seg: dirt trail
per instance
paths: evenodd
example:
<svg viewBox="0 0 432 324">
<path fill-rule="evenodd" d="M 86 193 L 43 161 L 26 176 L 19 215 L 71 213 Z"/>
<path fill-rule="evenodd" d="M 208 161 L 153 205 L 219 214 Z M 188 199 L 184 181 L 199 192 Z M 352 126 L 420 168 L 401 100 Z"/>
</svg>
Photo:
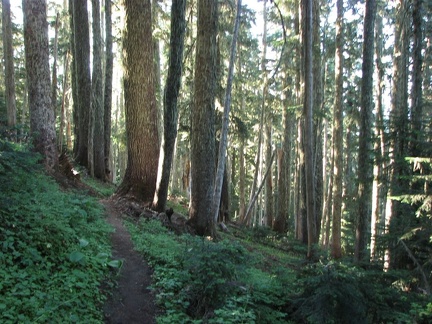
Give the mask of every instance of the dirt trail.
<svg viewBox="0 0 432 324">
<path fill-rule="evenodd" d="M 154 296 L 148 288 L 151 283 L 151 277 L 152 271 L 139 253 L 134 250 L 132 241 L 129 233 L 124 226 L 121 213 L 117 211 L 111 200 L 102 200 L 101 202 L 106 208 L 107 216 L 107 221 L 116 229 L 111 238 L 113 250 L 113 258 L 123 260 L 123 264 L 118 281 L 118 286 L 104 307 L 105 323 L 120 324 L 130 324 L 139 323 L 146 324 L 155 323 L 156 308 Z"/>
</svg>

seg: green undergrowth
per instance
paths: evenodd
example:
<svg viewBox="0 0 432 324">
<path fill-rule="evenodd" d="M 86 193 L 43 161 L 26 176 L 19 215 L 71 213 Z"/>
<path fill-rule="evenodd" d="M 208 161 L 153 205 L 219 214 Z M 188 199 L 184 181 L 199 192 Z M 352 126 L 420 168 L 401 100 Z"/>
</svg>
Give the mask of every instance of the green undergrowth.
<svg viewBox="0 0 432 324">
<path fill-rule="evenodd" d="M 100 323 L 102 319 L 101 307 L 105 299 L 105 292 L 112 284 L 111 277 L 119 263 L 110 259 L 109 234 L 112 230 L 104 220 L 102 207 L 95 199 L 77 192 L 61 190 L 54 180 L 45 174 L 38 163 L 39 157 L 20 146 L 0 141 L 0 304 L 0 323 Z"/>
<path fill-rule="evenodd" d="M 428 323 L 431 319 L 431 301 L 427 296 L 403 292 L 398 282 L 406 273 L 386 272 L 372 267 L 365 269 L 351 264 L 331 261 L 322 253 L 318 262 L 308 262 L 305 258 L 305 248 L 298 242 L 261 232 L 246 230 L 234 237 L 231 233 L 222 235 L 223 239 L 219 243 L 188 235 L 176 236 L 157 220 L 142 219 L 137 222 L 127 222 L 126 225 L 132 236 L 136 249 L 144 255 L 154 269 L 153 286 L 157 296 L 157 301 L 164 314 L 158 317 L 158 323 L 415 323 Z"/>
<path fill-rule="evenodd" d="M 154 269 L 154 281 L 153 288 L 156 292 L 158 305 L 165 310 L 164 315 L 159 316 L 157 323 L 287 323 L 283 308 L 287 301 L 286 289 L 294 290 L 293 281 L 295 277 L 293 272 L 287 270 L 280 266 L 265 270 L 257 262 L 258 258 L 235 240 L 224 240 L 216 243 L 199 237 L 194 237 L 187 235 L 177 236 L 161 225 L 159 221 L 142 219 L 138 223 L 126 222 L 137 250 L 144 254 L 146 258 Z"/>
<path fill-rule="evenodd" d="M 115 192 L 116 188 L 114 184 L 109 183 L 100 181 L 100 180 L 87 176 L 83 176 L 80 180 L 90 187 L 101 196 L 104 197 L 109 197 Z"/>
</svg>

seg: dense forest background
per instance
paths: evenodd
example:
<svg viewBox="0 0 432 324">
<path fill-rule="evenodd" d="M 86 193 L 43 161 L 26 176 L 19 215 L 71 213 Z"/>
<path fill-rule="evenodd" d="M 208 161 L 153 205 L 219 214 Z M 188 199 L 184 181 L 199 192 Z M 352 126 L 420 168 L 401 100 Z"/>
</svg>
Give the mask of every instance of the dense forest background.
<svg viewBox="0 0 432 324">
<path fill-rule="evenodd" d="M 188 208 L 188 225 L 193 233 L 217 238 L 216 224 L 230 222 L 299 241 L 307 246 L 306 258 L 317 261 L 323 254 L 332 259 L 351 260 L 365 267 L 375 267 L 384 271 L 409 270 L 411 279 L 401 284 L 404 289 L 430 295 L 432 279 L 431 159 L 432 149 L 432 2 L 419 0 L 313 1 L 307 0 L 261 1 L 205 0 L 141 1 L 137 0 L 47 1 L 23 1 L 28 7 L 2 0 L 2 70 L 0 85 L 0 130 L 2 138 L 18 142 L 32 141 L 34 150 L 42 154 L 47 171 L 60 169 L 72 178 L 85 174 L 117 185 L 116 194 L 143 203 L 158 211 L 164 211 L 168 200 L 179 202 Z M 46 62 L 45 68 L 37 69 L 35 56 Z M 36 12 L 47 13 L 35 20 Z"/>
</svg>

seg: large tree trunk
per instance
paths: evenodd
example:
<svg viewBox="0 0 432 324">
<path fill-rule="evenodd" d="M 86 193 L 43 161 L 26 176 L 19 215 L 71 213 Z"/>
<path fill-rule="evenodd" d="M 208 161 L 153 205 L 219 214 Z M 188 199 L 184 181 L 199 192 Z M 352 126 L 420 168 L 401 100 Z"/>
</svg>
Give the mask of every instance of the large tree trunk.
<svg viewBox="0 0 432 324">
<path fill-rule="evenodd" d="M 408 153 L 408 140 L 409 136 L 408 131 L 408 62 L 409 40 L 409 21 L 406 14 L 408 7 L 408 1 L 404 0 L 398 0 L 396 8 L 395 43 L 394 47 L 393 64 L 393 72 L 391 102 L 390 120 L 389 177 L 389 186 L 386 204 L 386 224 L 385 228 L 397 235 L 402 235 L 401 229 L 397 228 L 402 218 L 401 203 L 391 198 L 401 194 L 401 189 L 408 186 L 407 182 L 402 177 L 405 171 L 406 165 L 404 159 Z M 385 253 L 385 268 L 396 266 L 398 257 L 395 250 L 388 249 Z M 397 245 L 395 240 L 393 246 Z"/>
<path fill-rule="evenodd" d="M 333 181 L 332 208 L 333 214 L 332 237 L 332 249 L 331 253 L 333 258 L 339 258 L 342 256 L 341 243 L 341 230 L 342 208 L 342 186 L 343 164 L 343 42 L 344 38 L 343 33 L 343 0 L 337 0 L 336 42 L 335 63 L 335 81 L 336 85 L 333 118 L 333 157 L 334 161 L 333 176 Z"/>
<path fill-rule="evenodd" d="M 358 214 L 356 228 L 355 261 L 368 261 L 367 244 L 369 240 L 369 219 L 371 215 L 372 190 L 373 174 L 372 139 L 372 129 L 373 123 L 372 119 L 373 105 L 373 71 L 374 63 L 373 59 L 374 55 L 374 31 L 376 4 L 376 0 L 366 0 L 364 24 L 363 49 L 362 79 L 361 90 L 360 132 L 359 141 L 358 183 Z"/>
<path fill-rule="evenodd" d="M 375 135 L 376 139 L 374 143 L 375 160 L 373 174 L 374 179 L 373 182 L 372 194 L 371 229 L 370 254 L 371 261 L 376 261 L 378 258 L 378 254 L 376 240 L 382 233 L 382 229 L 384 226 L 385 214 L 382 207 L 383 201 L 385 169 L 386 165 L 385 160 L 387 156 L 385 147 L 386 143 L 384 136 L 383 100 L 384 67 L 382 62 L 383 40 L 383 3 L 377 3 L 377 9 L 375 35 L 375 48 L 376 70 L 376 78 L 375 97 L 376 95 L 375 106 L 376 121 L 375 128 Z"/>
<path fill-rule="evenodd" d="M 112 23 L 112 0 L 105 0 L 105 47 L 106 45 L 105 54 L 105 72 L 104 95 L 103 105 L 104 103 L 104 159 L 106 180 L 114 181 L 113 172 L 110 167 L 111 155 L 111 122 L 112 100 L 112 91 L 113 69 L 113 54 L 112 50 L 113 46 Z"/>
<path fill-rule="evenodd" d="M 195 230 L 198 235 L 215 235 L 215 225 L 214 218 L 211 212 L 211 207 L 214 191 L 215 163 L 215 133 L 214 128 L 215 116 L 214 105 L 216 90 L 216 53 L 217 49 L 216 38 L 218 27 L 218 5 L 216 1 L 210 0 L 198 0 L 198 13 L 194 86 L 195 84 L 194 100 L 191 112 L 191 187 L 190 218 L 188 222 Z"/>
<path fill-rule="evenodd" d="M 52 90 L 52 105 L 54 112 L 54 118 L 56 121 L 57 115 L 57 92 L 58 84 L 57 71 L 58 49 L 58 40 L 59 18 L 59 13 L 57 13 L 56 16 L 55 24 L 54 29 L 53 50 L 53 54 L 52 75 L 52 80 L 51 78 L 52 87 L 51 92 Z"/>
<path fill-rule="evenodd" d="M 117 192 L 121 195 L 130 195 L 143 202 L 152 203 L 156 186 L 159 150 L 157 111 L 154 87 L 154 74 L 151 17 L 151 0 L 124 0 L 126 19 L 126 27 L 124 41 L 124 65 L 125 69 L 124 86 L 128 156 L 127 166 L 124 179 Z"/>
<path fill-rule="evenodd" d="M 25 53 L 30 115 L 30 131 L 33 137 L 34 149 L 42 155 L 45 166 L 48 170 L 52 170 L 56 168 L 58 164 L 54 115 L 51 97 L 50 69 L 49 64 L 49 46 L 48 39 L 47 8 L 45 0 L 23 0 L 24 28 Z"/>
<path fill-rule="evenodd" d="M 153 60 L 154 64 L 154 84 L 155 92 L 156 104 L 158 115 L 158 121 L 159 139 L 162 140 L 163 136 L 163 128 L 164 118 L 163 120 L 164 111 L 162 94 L 161 71 L 161 58 L 159 41 L 160 37 L 153 35 L 153 46 L 154 56 Z M 161 22 L 159 20 L 159 12 L 163 10 L 159 6 L 159 0 L 152 0 L 152 29 L 158 29 Z"/>
<path fill-rule="evenodd" d="M 75 73 L 76 91 L 76 98 L 74 95 L 74 100 L 77 99 L 77 111 L 74 113 L 77 118 L 74 118 L 76 131 L 75 134 L 76 139 L 75 159 L 80 165 L 88 167 L 88 149 L 89 121 L 91 106 L 91 88 L 90 61 L 89 19 L 88 18 L 87 1 L 71 1 L 73 9 L 74 41 L 74 61 L 73 65 L 75 69 Z"/>
<path fill-rule="evenodd" d="M 12 27 L 10 4 L 10 0 L 2 0 L 2 20 L 3 42 L 4 61 L 5 69 L 5 95 L 7 110 L 7 121 L 9 127 L 15 127 L 16 123 L 16 105 L 15 84 L 14 67 L 13 50 Z"/>
<path fill-rule="evenodd" d="M 101 180 L 105 180 L 105 173 L 104 134 L 104 124 L 103 83 L 102 60 L 102 43 L 101 30 L 100 7 L 100 0 L 92 0 L 92 16 L 93 20 L 92 24 L 93 36 L 93 57 L 92 92 L 92 107 L 93 117 L 89 122 L 94 124 L 88 128 L 93 131 L 93 134 L 89 134 L 89 140 L 93 142 L 93 168 L 95 177 Z"/>
<path fill-rule="evenodd" d="M 303 109 L 304 131 L 303 146 L 305 162 L 305 177 L 307 228 L 308 232 L 308 251 L 307 255 L 310 259 L 313 253 L 312 248 L 314 243 L 316 243 L 317 233 L 316 221 L 317 221 L 315 206 L 315 188 L 313 142 L 313 74 L 312 69 L 313 65 L 312 58 L 312 35 L 312 0 L 302 0 L 302 10 L 304 10 L 303 18 L 305 19 L 304 24 L 303 42 L 305 57 L 304 62 L 305 66 L 304 71 L 304 98 Z"/>
<path fill-rule="evenodd" d="M 78 114 L 79 110 L 78 99 L 77 66 L 77 61 L 75 43 L 74 10 L 74 0 L 69 0 L 68 3 L 69 20 L 70 34 L 69 44 L 71 53 L 71 75 L 72 109 L 72 117 L 72 121 L 74 122 L 69 124 L 70 125 L 71 135 L 72 133 L 72 124 L 73 124 L 73 131 L 74 135 L 73 144 L 73 155 L 76 156 L 78 155 L 79 141 L 79 131 L 78 133 L 79 121 Z"/>
<path fill-rule="evenodd" d="M 423 92 L 422 85 L 423 81 L 422 64 L 423 59 L 422 55 L 423 45 L 423 34 L 422 30 L 423 12 L 423 0 L 413 0 L 412 16 L 413 26 L 413 56 L 412 79 L 411 105 L 412 137 L 413 138 L 411 150 L 411 156 L 421 156 L 423 140 L 422 124 L 423 114 Z"/>
<path fill-rule="evenodd" d="M 162 148 L 160 153 L 157 185 L 153 205 L 157 211 L 164 211 L 168 194 L 169 182 L 173 160 L 175 145 L 177 134 L 178 113 L 177 102 L 181 83 L 182 71 L 182 64 L 184 43 L 185 27 L 185 14 L 186 0 L 173 0 L 171 11 L 171 25 L 170 48 L 168 74 L 165 88 L 163 101 L 164 109 L 164 136 L 162 142 Z"/>
<path fill-rule="evenodd" d="M 288 228 L 289 209 L 291 200 L 290 197 L 291 173 L 292 147 L 292 136 L 295 117 L 293 113 L 288 106 L 288 95 L 286 90 L 285 92 L 283 117 L 284 135 L 279 166 L 278 185 L 278 203 L 277 214 L 272 228 L 277 232 L 282 234 L 287 232 Z"/>
<path fill-rule="evenodd" d="M 313 1 L 313 38 L 312 42 L 313 46 L 312 50 L 313 52 L 313 108 L 313 126 L 314 140 L 313 152 L 315 192 L 315 220 L 316 232 L 315 243 L 318 243 L 319 236 L 321 231 L 321 220 L 323 205 L 323 186 L 324 182 L 323 175 L 323 165 L 321 162 L 323 159 L 323 136 L 323 129 L 325 113 L 323 111 L 324 91 L 324 87 L 322 67 L 323 59 L 321 49 L 321 31 L 320 20 L 321 4 L 323 1 Z"/>
</svg>

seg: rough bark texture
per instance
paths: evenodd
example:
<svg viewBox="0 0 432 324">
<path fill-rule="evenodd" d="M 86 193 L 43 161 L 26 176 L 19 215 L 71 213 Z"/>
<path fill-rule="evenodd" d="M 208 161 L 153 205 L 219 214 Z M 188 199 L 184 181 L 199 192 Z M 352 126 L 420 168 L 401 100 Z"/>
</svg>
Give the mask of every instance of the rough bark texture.
<svg viewBox="0 0 432 324">
<path fill-rule="evenodd" d="M 333 189 L 332 200 L 333 204 L 332 208 L 333 212 L 332 239 L 332 249 L 331 253 L 333 258 L 339 258 L 342 256 L 341 243 L 341 230 L 342 208 L 342 194 L 343 156 L 343 38 L 343 0 L 337 0 L 336 40 L 335 63 L 335 81 L 336 85 L 333 118 L 333 157 L 334 161 L 333 174 Z"/>
<path fill-rule="evenodd" d="M 167 199 L 168 193 L 169 182 L 173 161 L 175 145 L 177 134 L 178 112 L 177 103 L 181 82 L 182 72 L 182 64 L 184 43 L 185 27 L 186 27 L 185 20 L 186 0 L 173 0 L 171 12 L 171 28 L 169 61 L 168 74 L 165 87 L 163 100 L 164 110 L 164 136 L 162 142 L 162 148 L 160 153 L 157 185 L 153 205 L 157 211 L 164 211 Z"/>
<path fill-rule="evenodd" d="M 7 122 L 9 127 L 14 127 L 16 124 L 16 106 L 15 87 L 14 64 L 13 56 L 12 31 L 12 26 L 10 4 L 10 0 L 2 0 L 2 20 L 3 42 L 4 61 L 5 69 L 4 71 L 5 75 L 5 95 L 7 110 Z"/>
<path fill-rule="evenodd" d="M 76 143 L 77 147 L 75 150 L 75 160 L 83 166 L 88 166 L 88 152 L 89 120 L 91 105 L 91 86 L 90 63 L 90 51 L 89 28 L 89 23 L 87 5 L 87 1 L 72 1 L 73 6 L 74 44 L 74 61 L 76 89 L 77 109 L 75 121 L 76 124 L 75 129 Z"/>
<path fill-rule="evenodd" d="M 365 16 L 364 21 L 363 50 L 362 78 L 361 89 L 360 133 L 359 140 L 358 183 L 358 212 L 356 230 L 355 259 L 357 262 L 362 261 L 368 261 L 367 244 L 369 240 L 369 220 L 371 216 L 372 189 L 373 177 L 372 137 L 372 130 L 373 122 L 372 118 L 373 106 L 373 99 L 374 37 L 374 31 L 376 4 L 376 0 L 366 0 Z"/>
<path fill-rule="evenodd" d="M 113 62 L 113 51 L 112 53 L 113 46 L 112 23 L 112 0 L 105 0 L 105 72 L 104 95 L 104 160 L 106 179 L 113 182 L 113 173 L 110 169 L 111 139 L 111 121 L 112 99 Z"/>
<path fill-rule="evenodd" d="M 52 99 L 52 104 L 54 112 L 54 119 L 58 118 L 57 117 L 57 93 L 58 83 L 57 72 L 58 50 L 58 40 L 59 18 L 59 13 L 57 13 L 56 16 L 55 24 L 54 29 L 53 50 L 53 54 L 52 75 L 52 80 L 51 78 L 52 86 L 51 93 Z"/>
<path fill-rule="evenodd" d="M 93 20 L 92 24 L 93 36 L 93 60 L 92 83 L 92 109 L 93 115 L 90 122 L 93 123 L 93 127 L 90 127 L 94 134 L 89 134 L 89 141 L 92 137 L 93 145 L 93 168 L 95 177 L 101 180 L 105 180 L 105 176 L 104 129 L 103 78 L 102 65 L 102 46 L 100 10 L 100 0 L 92 0 L 92 16 Z"/>
<path fill-rule="evenodd" d="M 70 36 L 69 43 L 71 55 L 71 78 L 72 100 L 72 109 L 73 131 L 74 135 L 73 151 L 73 155 L 77 156 L 79 147 L 78 143 L 79 139 L 78 132 L 79 121 L 78 114 L 78 99 L 77 78 L 76 74 L 77 72 L 77 63 L 75 45 L 74 10 L 74 0 L 69 0 L 68 3 L 69 18 Z M 72 127 L 69 128 L 72 134 Z"/>
<path fill-rule="evenodd" d="M 408 62 L 409 40 L 409 20 L 407 19 L 408 1 L 404 0 L 398 0 L 396 7 L 395 40 L 393 58 L 393 71 L 392 88 L 390 117 L 389 180 L 389 187 L 386 204 L 386 228 L 397 235 L 398 225 L 403 219 L 402 207 L 400 202 L 390 198 L 402 194 L 401 190 L 404 186 L 408 186 L 405 179 L 402 176 L 406 170 L 404 158 L 408 153 Z M 399 256 L 396 254 L 396 250 L 392 250 L 388 249 L 385 253 L 385 268 L 397 266 Z M 404 233 L 399 232 L 400 236 Z"/>
<path fill-rule="evenodd" d="M 320 161 L 323 161 L 323 138 L 325 133 L 323 131 L 324 119 L 325 113 L 323 108 L 324 96 L 324 90 L 323 73 L 322 69 L 324 56 L 321 50 L 322 41 L 321 38 L 321 27 L 320 23 L 321 9 L 323 1 L 313 1 L 313 38 L 312 42 L 313 46 L 312 50 L 313 52 L 313 124 L 314 144 L 313 148 L 315 199 L 315 220 L 316 232 L 315 243 L 318 243 L 318 239 L 321 231 L 321 219 L 323 207 L 324 178 L 323 165 Z"/>
<path fill-rule="evenodd" d="M 129 194 L 142 201 L 151 203 L 155 194 L 159 152 L 159 146 L 157 112 L 154 85 L 153 55 L 151 17 L 151 0 L 125 0 L 126 26 L 124 38 L 124 86 L 128 156 L 128 161 L 124 179 L 118 190 L 118 194 L 125 195 Z"/>
<path fill-rule="evenodd" d="M 43 156 L 45 166 L 49 170 L 53 170 L 58 164 L 58 160 L 56 144 L 56 136 L 54 124 L 54 114 L 52 106 L 49 59 L 48 28 L 46 10 L 47 12 L 46 0 L 23 0 L 24 28 L 25 53 L 30 115 L 30 131 L 33 138 L 34 149 Z"/>
<path fill-rule="evenodd" d="M 423 134 L 422 135 L 423 101 L 423 93 L 422 89 L 423 77 L 422 69 L 423 61 L 422 51 L 423 47 L 423 34 L 422 30 L 423 12 L 423 0 L 413 0 L 412 18 L 413 24 L 413 56 L 412 79 L 411 104 L 412 116 L 411 115 L 412 123 L 413 141 L 411 151 L 411 156 L 421 156 L 421 150 Z"/>
<path fill-rule="evenodd" d="M 308 258 L 312 257 L 312 245 L 316 242 L 317 234 L 315 206 L 315 189 L 313 143 L 313 75 L 312 68 L 313 64 L 312 59 L 312 0 L 302 0 L 304 12 L 304 28 L 303 43 L 305 54 L 305 67 L 304 71 L 305 75 L 304 80 L 304 99 L 303 108 L 304 130 L 304 140 L 303 144 L 305 163 L 306 203 L 307 224 L 308 234 Z"/>
<path fill-rule="evenodd" d="M 214 127 L 215 117 L 214 104 L 216 89 L 216 60 L 217 10 L 217 2 L 212 0 L 198 0 L 198 15 L 196 49 L 194 90 L 194 101 L 191 113 L 191 196 L 189 224 L 194 228 L 199 235 L 215 235 L 215 223 L 210 211 L 214 190 L 215 164 L 215 134 Z"/>
<path fill-rule="evenodd" d="M 375 75 L 377 81 L 375 88 L 375 107 L 376 123 L 374 128 L 376 140 L 374 142 L 375 161 L 373 175 L 374 176 L 372 192 L 371 230 L 370 253 L 370 258 L 372 262 L 378 260 L 376 239 L 383 233 L 382 229 L 384 228 L 385 213 L 383 209 L 383 194 L 385 194 L 384 186 L 386 175 L 386 158 L 389 154 L 386 154 L 386 140 L 384 137 L 384 130 L 385 130 L 383 114 L 383 104 L 384 66 L 382 60 L 384 43 L 383 36 L 383 19 L 384 3 L 377 3 L 377 9 L 375 31 L 375 58 L 376 62 Z"/>
<path fill-rule="evenodd" d="M 279 194 L 278 199 L 278 212 L 272 228 L 277 232 L 283 234 L 288 230 L 288 223 L 290 202 L 291 202 L 290 196 L 291 170 L 290 171 L 292 156 L 291 158 L 292 142 L 292 137 L 294 121 L 293 114 L 286 106 L 284 110 L 283 117 L 284 133 L 283 144 L 281 152 L 278 182 L 278 190 Z M 285 99 L 285 106 L 288 104 Z"/>
</svg>

